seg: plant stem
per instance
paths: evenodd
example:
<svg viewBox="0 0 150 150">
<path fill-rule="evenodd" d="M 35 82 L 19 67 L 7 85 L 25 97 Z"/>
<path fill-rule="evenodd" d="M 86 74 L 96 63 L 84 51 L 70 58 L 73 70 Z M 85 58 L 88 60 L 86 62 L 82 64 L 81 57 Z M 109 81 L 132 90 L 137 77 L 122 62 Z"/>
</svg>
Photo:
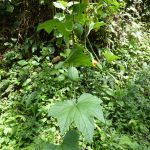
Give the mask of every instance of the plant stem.
<svg viewBox="0 0 150 150">
<path fill-rule="evenodd" d="M 72 36 L 73 46 L 75 43 L 74 32 L 74 28 L 72 31 Z M 73 11 L 73 19 L 72 17 L 73 21 L 73 28 L 75 23 L 74 13 Z M 73 8 L 74 6 L 74 0 L 73 1 Z"/>
<path fill-rule="evenodd" d="M 87 36 L 86 38 L 90 48 L 92 51 L 97 60 L 100 62 L 100 61 L 96 53 L 95 53 L 93 48 L 91 44 L 89 39 L 88 38 Z"/>
<path fill-rule="evenodd" d="M 76 94 L 76 85 L 74 81 L 73 84 L 73 99 L 75 99 L 76 101 L 77 104 Z"/>
</svg>

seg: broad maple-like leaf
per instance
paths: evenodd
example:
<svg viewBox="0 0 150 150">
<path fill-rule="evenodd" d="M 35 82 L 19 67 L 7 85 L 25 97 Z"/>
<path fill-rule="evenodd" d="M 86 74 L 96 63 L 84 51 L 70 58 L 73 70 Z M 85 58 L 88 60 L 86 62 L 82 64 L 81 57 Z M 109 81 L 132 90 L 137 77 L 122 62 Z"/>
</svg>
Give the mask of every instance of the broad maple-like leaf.
<svg viewBox="0 0 150 150">
<path fill-rule="evenodd" d="M 78 102 L 76 107 L 77 109 L 74 120 L 75 124 L 80 132 L 82 132 L 82 133 L 87 141 L 92 141 L 94 129 L 94 117 L 95 117 L 101 121 L 104 122 L 104 119 L 102 110 L 100 106 L 100 104 L 102 101 L 98 98 L 97 97 L 87 93 L 83 94 L 79 97 Z"/>
<path fill-rule="evenodd" d="M 50 108 L 49 115 L 57 118 L 59 127 L 60 127 L 61 133 L 63 134 L 68 130 L 71 123 L 75 123 L 74 124 L 83 135 L 87 141 L 91 142 L 93 137 L 94 127 L 94 117 L 103 122 L 104 122 L 104 119 L 102 109 L 100 106 L 100 104 L 102 101 L 98 98 L 97 97 L 87 93 L 83 93 L 79 98 L 76 104 L 75 100 L 67 100 L 63 102 L 60 102 Z"/>
</svg>

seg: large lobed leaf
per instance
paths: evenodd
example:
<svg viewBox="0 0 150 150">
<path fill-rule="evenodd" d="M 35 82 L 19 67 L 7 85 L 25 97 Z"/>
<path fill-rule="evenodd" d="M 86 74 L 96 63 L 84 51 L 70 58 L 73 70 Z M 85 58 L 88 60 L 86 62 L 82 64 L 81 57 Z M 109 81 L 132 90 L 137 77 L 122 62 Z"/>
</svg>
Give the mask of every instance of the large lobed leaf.
<svg viewBox="0 0 150 150">
<path fill-rule="evenodd" d="M 76 105 L 72 102 L 74 101 L 65 100 L 67 101 L 61 102 L 60 102 L 50 108 L 49 115 L 57 118 L 58 122 L 58 124 L 60 128 L 61 133 L 64 134 L 66 130 L 68 130 L 70 125 L 73 121 L 73 120 L 75 113 L 74 106 Z"/>
<path fill-rule="evenodd" d="M 87 141 L 91 142 L 93 137 L 94 127 L 94 117 L 103 122 L 105 122 L 103 115 L 102 108 L 101 109 L 100 104 L 102 101 L 98 98 L 97 97 L 87 93 L 83 93 L 79 98 L 76 104 L 75 100 L 69 100 L 62 102 L 60 102 L 56 104 L 50 108 L 49 115 L 57 118 L 60 129 L 62 134 L 63 134 L 68 130 L 71 123 L 75 123 L 74 124 L 83 135 Z"/>
<path fill-rule="evenodd" d="M 68 58 L 66 59 L 65 64 L 67 66 L 76 66 L 74 67 L 83 66 L 90 66 L 92 65 L 91 60 L 89 55 L 88 57 L 88 55 L 84 53 L 84 48 L 81 46 L 77 44 L 75 44 L 74 47 L 73 47 L 71 52 Z"/>
</svg>

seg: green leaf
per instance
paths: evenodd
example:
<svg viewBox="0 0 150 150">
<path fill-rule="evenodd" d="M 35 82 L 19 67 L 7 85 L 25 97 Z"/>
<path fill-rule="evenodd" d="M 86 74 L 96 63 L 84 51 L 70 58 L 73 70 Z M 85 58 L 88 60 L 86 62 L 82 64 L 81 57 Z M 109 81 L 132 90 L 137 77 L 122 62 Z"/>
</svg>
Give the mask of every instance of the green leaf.
<svg viewBox="0 0 150 150">
<path fill-rule="evenodd" d="M 78 144 L 79 140 L 79 136 L 77 132 L 74 130 L 72 130 L 66 133 L 68 134 L 65 135 L 61 148 L 62 146 L 62 150 L 79 150 L 79 145 Z"/>
<path fill-rule="evenodd" d="M 70 7 L 76 4 L 79 4 L 79 2 L 73 1 L 75 2 L 72 1 L 67 3 L 67 7 Z"/>
<path fill-rule="evenodd" d="M 56 1 L 58 2 L 53 2 L 53 5 L 57 8 L 64 10 L 65 10 L 70 7 L 74 5 L 80 3 L 75 1 L 73 2 L 74 1 L 69 2 L 61 1 Z"/>
<path fill-rule="evenodd" d="M 104 123 L 105 122 L 104 119 L 102 110 L 100 106 L 100 104 L 102 101 L 98 98 L 97 97 L 87 93 L 86 93 L 84 94 L 83 94 L 79 97 L 78 102 L 76 107 L 77 107 L 76 113 L 75 115 L 74 122 L 80 132 L 82 132 L 83 135 L 87 141 L 91 142 L 93 137 L 94 129 L 94 117 L 96 117 L 96 118 Z"/>
<path fill-rule="evenodd" d="M 65 19 L 65 15 L 62 13 L 57 13 L 54 17 L 54 19 L 58 19 L 59 21 L 63 21 Z"/>
<path fill-rule="evenodd" d="M 79 38 L 81 38 L 81 37 L 83 33 L 83 26 L 79 23 L 75 23 L 74 26 L 74 31 L 75 35 Z"/>
<path fill-rule="evenodd" d="M 74 47 L 73 47 L 71 52 L 69 56 L 64 63 L 66 66 L 76 66 L 74 67 L 83 66 L 90 66 L 92 65 L 91 61 L 90 56 L 84 53 L 84 48 L 81 46 L 77 44 L 75 44 Z"/>
<path fill-rule="evenodd" d="M 49 20 L 42 23 L 38 25 L 37 30 L 38 31 L 42 30 L 43 28 L 47 33 L 51 33 L 52 31 L 55 27 L 55 26 L 59 24 L 59 21 L 55 19 L 51 20 Z"/>
<path fill-rule="evenodd" d="M 80 150 L 78 142 L 79 142 L 79 137 L 78 133 L 74 130 L 70 130 L 72 131 L 68 131 L 63 140 L 62 144 L 60 145 L 48 144 L 44 143 L 34 146 L 35 147 L 31 149 L 38 150 Z"/>
<path fill-rule="evenodd" d="M 77 22 L 81 24 L 83 27 L 85 25 L 86 21 L 86 15 L 82 13 L 80 14 L 78 14 L 74 16 L 75 22 Z"/>
<path fill-rule="evenodd" d="M 111 52 L 109 51 L 105 51 L 103 54 L 107 61 L 110 62 L 116 60 L 121 58 L 115 55 Z"/>
<path fill-rule="evenodd" d="M 57 118 L 58 122 L 58 124 L 60 128 L 61 133 L 64 134 L 68 129 L 69 131 L 69 127 L 73 121 L 73 120 L 75 113 L 75 103 L 73 101 L 67 100 L 63 102 L 60 102 L 50 108 L 49 115 Z M 62 115 L 63 113 L 63 117 Z"/>
<path fill-rule="evenodd" d="M 33 146 L 30 147 L 32 148 L 28 147 L 30 148 L 26 147 L 28 148 L 24 150 L 62 150 L 60 146 L 58 145 L 51 144 L 43 143 L 39 143 L 41 144 L 37 144 Z"/>
<path fill-rule="evenodd" d="M 9 85 L 9 80 L 3 79 L 5 80 L 1 80 L 0 85 L 0 94 L 4 91 L 6 90 Z"/>
<path fill-rule="evenodd" d="M 93 21 L 89 23 L 89 29 L 87 35 L 89 35 L 91 31 L 92 30 L 93 30 L 95 23 Z"/>
<path fill-rule="evenodd" d="M 24 60 L 20 60 L 19 62 L 18 60 L 18 64 L 21 66 L 24 66 L 28 64 L 28 62 Z"/>
<path fill-rule="evenodd" d="M 63 1 L 56 1 L 58 2 L 53 2 L 53 5 L 57 8 L 64 10 L 65 10 L 67 6 L 67 2 Z"/>
<path fill-rule="evenodd" d="M 121 145 L 127 145 L 132 149 L 138 149 L 139 148 L 139 144 L 135 141 L 132 141 L 132 140 L 129 136 L 125 135 L 121 137 L 119 143 Z"/>
<path fill-rule="evenodd" d="M 40 63 L 34 60 L 31 62 L 33 66 L 38 66 Z"/>
<path fill-rule="evenodd" d="M 102 26 L 106 25 L 105 24 L 102 20 L 101 22 L 96 22 L 94 25 L 94 29 L 97 30 Z"/>
<path fill-rule="evenodd" d="M 96 22 L 96 23 L 92 21 L 91 21 L 89 25 L 89 27 L 88 36 L 90 34 L 91 30 L 96 29 L 94 30 L 98 30 L 100 27 L 105 25 L 106 24 L 102 21 L 100 22 Z"/>
<path fill-rule="evenodd" d="M 54 27 L 56 27 L 57 31 L 56 29 L 57 36 L 58 34 L 61 38 L 63 36 L 65 42 L 68 43 L 70 39 L 70 35 L 71 35 L 73 29 L 73 25 L 72 18 L 69 18 L 65 17 L 67 18 L 63 21 L 64 20 L 60 21 L 60 20 L 64 18 L 59 18 L 59 19 L 56 17 L 60 17 L 59 16 L 55 16 L 56 19 L 54 23 Z"/>
<path fill-rule="evenodd" d="M 60 22 L 60 24 L 57 24 L 57 29 L 63 36 L 66 43 L 68 43 L 70 38 L 70 35 L 72 31 L 73 27 L 73 22 L 71 20 L 67 20 L 64 22 Z"/>
<path fill-rule="evenodd" d="M 87 7 L 87 5 L 86 4 L 78 3 L 77 5 L 76 3 L 73 7 L 73 14 L 77 15 L 78 14 L 82 14 L 84 11 L 85 13 L 85 11 Z"/>
<path fill-rule="evenodd" d="M 14 6 L 10 4 L 8 4 L 6 8 L 6 11 L 12 13 L 14 10 Z"/>
<path fill-rule="evenodd" d="M 132 145 L 132 143 L 131 139 L 127 136 L 122 136 L 120 139 L 120 140 L 119 144 L 122 145 Z"/>
<path fill-rule="evenodd" d="M 79 80 L 79 73 L 76 67 L 75 67 L 72 66 L 68 68 L 68 78 L 73 81 L 76 82 Z"/>
<path fill-rule="evenodd" d="M 85 107 L 87 110 L 87 114 L 88 112 L 104 123 L 105 121 L 104 119 L 102 110 L 101 106 L 99 106 L 102 102 L 102 100 L 97 97 L 92 95 L 88 93 L 85 93 L 81 95 L 78 100 L 79 107 Z"/>
<path fill-rule="evenodd" d="M 105 122 L 103 115 L 102 109 L 99 105 L 103 102 L 100 99 L 95 96 L 92 95 L 87 93 L 85 93 L 81 95 L 77 101 L 77 104 L 75 100 L 67 100 L 63 102 L 60 102 L 51 107 L 49 111 L 49 115 L 57 118 L 59 127 L 60 127 L 61 133 L 64 134 L 68 129 L 69 131 L 69 126 L 73 123 L 83 135 L 87 141 L 91 142 L 93 137 L 94 127 L 94 117 L 103 122 Z"/>
</svg>

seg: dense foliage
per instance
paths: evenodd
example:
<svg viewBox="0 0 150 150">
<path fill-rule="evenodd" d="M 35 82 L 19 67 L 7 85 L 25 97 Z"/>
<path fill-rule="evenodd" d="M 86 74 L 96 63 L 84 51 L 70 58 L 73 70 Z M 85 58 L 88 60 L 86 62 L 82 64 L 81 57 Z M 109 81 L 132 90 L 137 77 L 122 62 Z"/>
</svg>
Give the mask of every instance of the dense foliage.
<svg viewBox="0 0 150 150">
<path fill-rule="evenodd" d="M 0 0 L 0 26 L 2 27 L 0 31 L 0 132 L 0 149 L 5 150 L 77 150 L 81 149 L 86 150 L 143 150 L 150 150 L 150 117 L 149 113 L 150 107 L 150 30 L 149 22 L 150 16 L 149 11 L 150 5 L 148 0 L 128 0 L 124 1 L 110 0 L 95 0 L 69 1 L 28 0 L 24 1 L 18 0 Z"/>
</svg>

